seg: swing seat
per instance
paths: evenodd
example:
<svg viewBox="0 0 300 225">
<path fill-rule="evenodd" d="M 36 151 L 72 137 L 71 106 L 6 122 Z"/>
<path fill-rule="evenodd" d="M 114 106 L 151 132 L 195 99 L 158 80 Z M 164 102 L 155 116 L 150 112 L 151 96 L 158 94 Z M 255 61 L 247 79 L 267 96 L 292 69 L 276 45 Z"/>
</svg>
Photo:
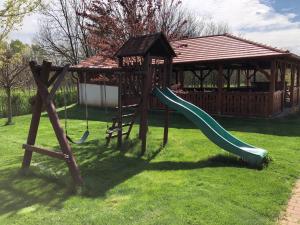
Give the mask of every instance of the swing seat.
<svg viewBox="0 0 300 225">
<path fill-rule="evenodd" d="M 83 144 L 87 139 L 90 133 L 87 129 L 84 134 L 82 136 L 78 141 L 75 141 L 67 135 L 66 136 L 69 142 L 70 142 L 74 144 Z"/>
</svg>

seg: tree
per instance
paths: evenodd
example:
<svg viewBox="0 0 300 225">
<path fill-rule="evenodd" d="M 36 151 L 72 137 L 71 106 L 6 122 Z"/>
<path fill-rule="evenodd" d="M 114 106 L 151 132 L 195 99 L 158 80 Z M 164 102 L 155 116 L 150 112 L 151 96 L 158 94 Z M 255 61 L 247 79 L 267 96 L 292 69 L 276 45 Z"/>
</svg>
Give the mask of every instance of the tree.
<svg viewBox="0 0 300 225">
<path fill-rule="evenodd" d="M 0 9 L 0 41 L 3 41 L 11 31 L 15 29 L 22 21 L 25 15 L 36 10 L 41 3 L 41 0 L 5 0 L 3 5 Z"/>
<path fill-rule="evenodd" d="M 213 22 L 209 23 L 202 18 L 196 17 L 189 11 L 182 6 L 182 0 L 93 0 L 90 4 L 90 1 L 82 0 L 86 4 L 85 10 L 79 12 L 79 15 L 88 20 L 87 26 L 89 33 L 89 42 L 99 55 L 106 57 L 112 57 L 117 50 L 129 37 L 143 34 L 147 34 L 155 32 L 163 31 L 167 36 L 170 41 L 177 39 L 202 35 L 208 32 L 213 33 L 220 32 L 223 27 L 225 28 L 222 31 L 228 30 L 222 25 L 217 25 Z"/>
<path fill-rule="evenodd" d="M 10 44 L 2 42 L 0 46 L 1 51 L 0 54 L 0 88 L 3 88 L 5 90 L 7 97 L 7 109 L 8 115 L 7 124 L 12 124 L 12 108 L 11 97 L 12 99 L 11 93 L 14 88 L 18 88 L 24 86 L 29 80 L 29 70 L 28 66 L 29 56 L 29 47 L 21 42 L 17 40 L 10 43 Z"/>
<path fill-rule="evenodd" d="M 91 56 L 91 49 L 88 44 L 88 39 L 87 30 L 85 26 L 85 18 L 76 15 L 78 11 L 85 11 L 85 5 L 79 0 L 54 0 L 42 9 L 41 13 L 43 17 L 37 41 L 38 45 L 48 53 L 52 61 L 56 59 L 58 64 L 65 63 L 78 64 L 80 60 Z"/>
</svg>

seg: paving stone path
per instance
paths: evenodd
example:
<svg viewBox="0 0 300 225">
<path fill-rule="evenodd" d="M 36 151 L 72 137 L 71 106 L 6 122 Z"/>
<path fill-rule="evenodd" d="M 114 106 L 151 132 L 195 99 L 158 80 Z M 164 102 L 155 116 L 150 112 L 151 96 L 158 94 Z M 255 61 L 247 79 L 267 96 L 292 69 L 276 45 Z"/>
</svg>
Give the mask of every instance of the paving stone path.
<svg viewBox="0 0 300 225">
<path fill-rule="evenodd" d="M 288 203 L 288 205 L 285 212 L 279 222 L 280 225 L 299 225 L 300 223 L 300 181 L 299 179 L 294 188 L 292 197 L 291 198 Z"/>
</svg>

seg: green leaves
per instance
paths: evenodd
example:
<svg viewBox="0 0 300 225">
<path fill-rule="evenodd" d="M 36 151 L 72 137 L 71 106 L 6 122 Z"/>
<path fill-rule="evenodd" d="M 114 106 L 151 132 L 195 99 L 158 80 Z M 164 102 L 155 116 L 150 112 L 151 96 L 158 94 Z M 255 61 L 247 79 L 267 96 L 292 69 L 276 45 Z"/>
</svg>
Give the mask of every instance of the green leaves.
<svg viewBox="0 0 300 225">
<path fill-rule="evenodd" d="M 36 10 L 41 3 L 41 0 L 6 0 L 3 5 L 0 9 L 0 41 L 4 40 L 12 30 L 16 29 L 22 22 L 25 15 L 32 12 Z"/>
</svg>

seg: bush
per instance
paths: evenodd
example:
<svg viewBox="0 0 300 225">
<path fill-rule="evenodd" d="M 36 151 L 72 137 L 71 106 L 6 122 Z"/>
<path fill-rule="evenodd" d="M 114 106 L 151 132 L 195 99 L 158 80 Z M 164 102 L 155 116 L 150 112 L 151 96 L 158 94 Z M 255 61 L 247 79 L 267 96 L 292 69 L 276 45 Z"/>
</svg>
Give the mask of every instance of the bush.
<svg viewBox="0 0 300 225">
<path fill-rule="evenodd" d="M 28 114 L 32 112 L 32 106 L 34 105 L 35 101 L 35 95 L 34 97 L 35 92 L 26 92 L 18 90 L 14 90 L 12 93 L 12 108 L 13 116 Z M 7 106 L 6 108 L 7 101 L 7 97 L 3 91 L 0 91 L 0 117 L 7 117 Z M 66 99 L 67 105 L 77 103 L 77 91 L 78 90 L 74 89 L 66 92 Z M 62 91 L 58 91 L 55 96 L 54 100 L 56 107 L 60 107 L 64 106 L 64 95 Z"/>
</svg>

